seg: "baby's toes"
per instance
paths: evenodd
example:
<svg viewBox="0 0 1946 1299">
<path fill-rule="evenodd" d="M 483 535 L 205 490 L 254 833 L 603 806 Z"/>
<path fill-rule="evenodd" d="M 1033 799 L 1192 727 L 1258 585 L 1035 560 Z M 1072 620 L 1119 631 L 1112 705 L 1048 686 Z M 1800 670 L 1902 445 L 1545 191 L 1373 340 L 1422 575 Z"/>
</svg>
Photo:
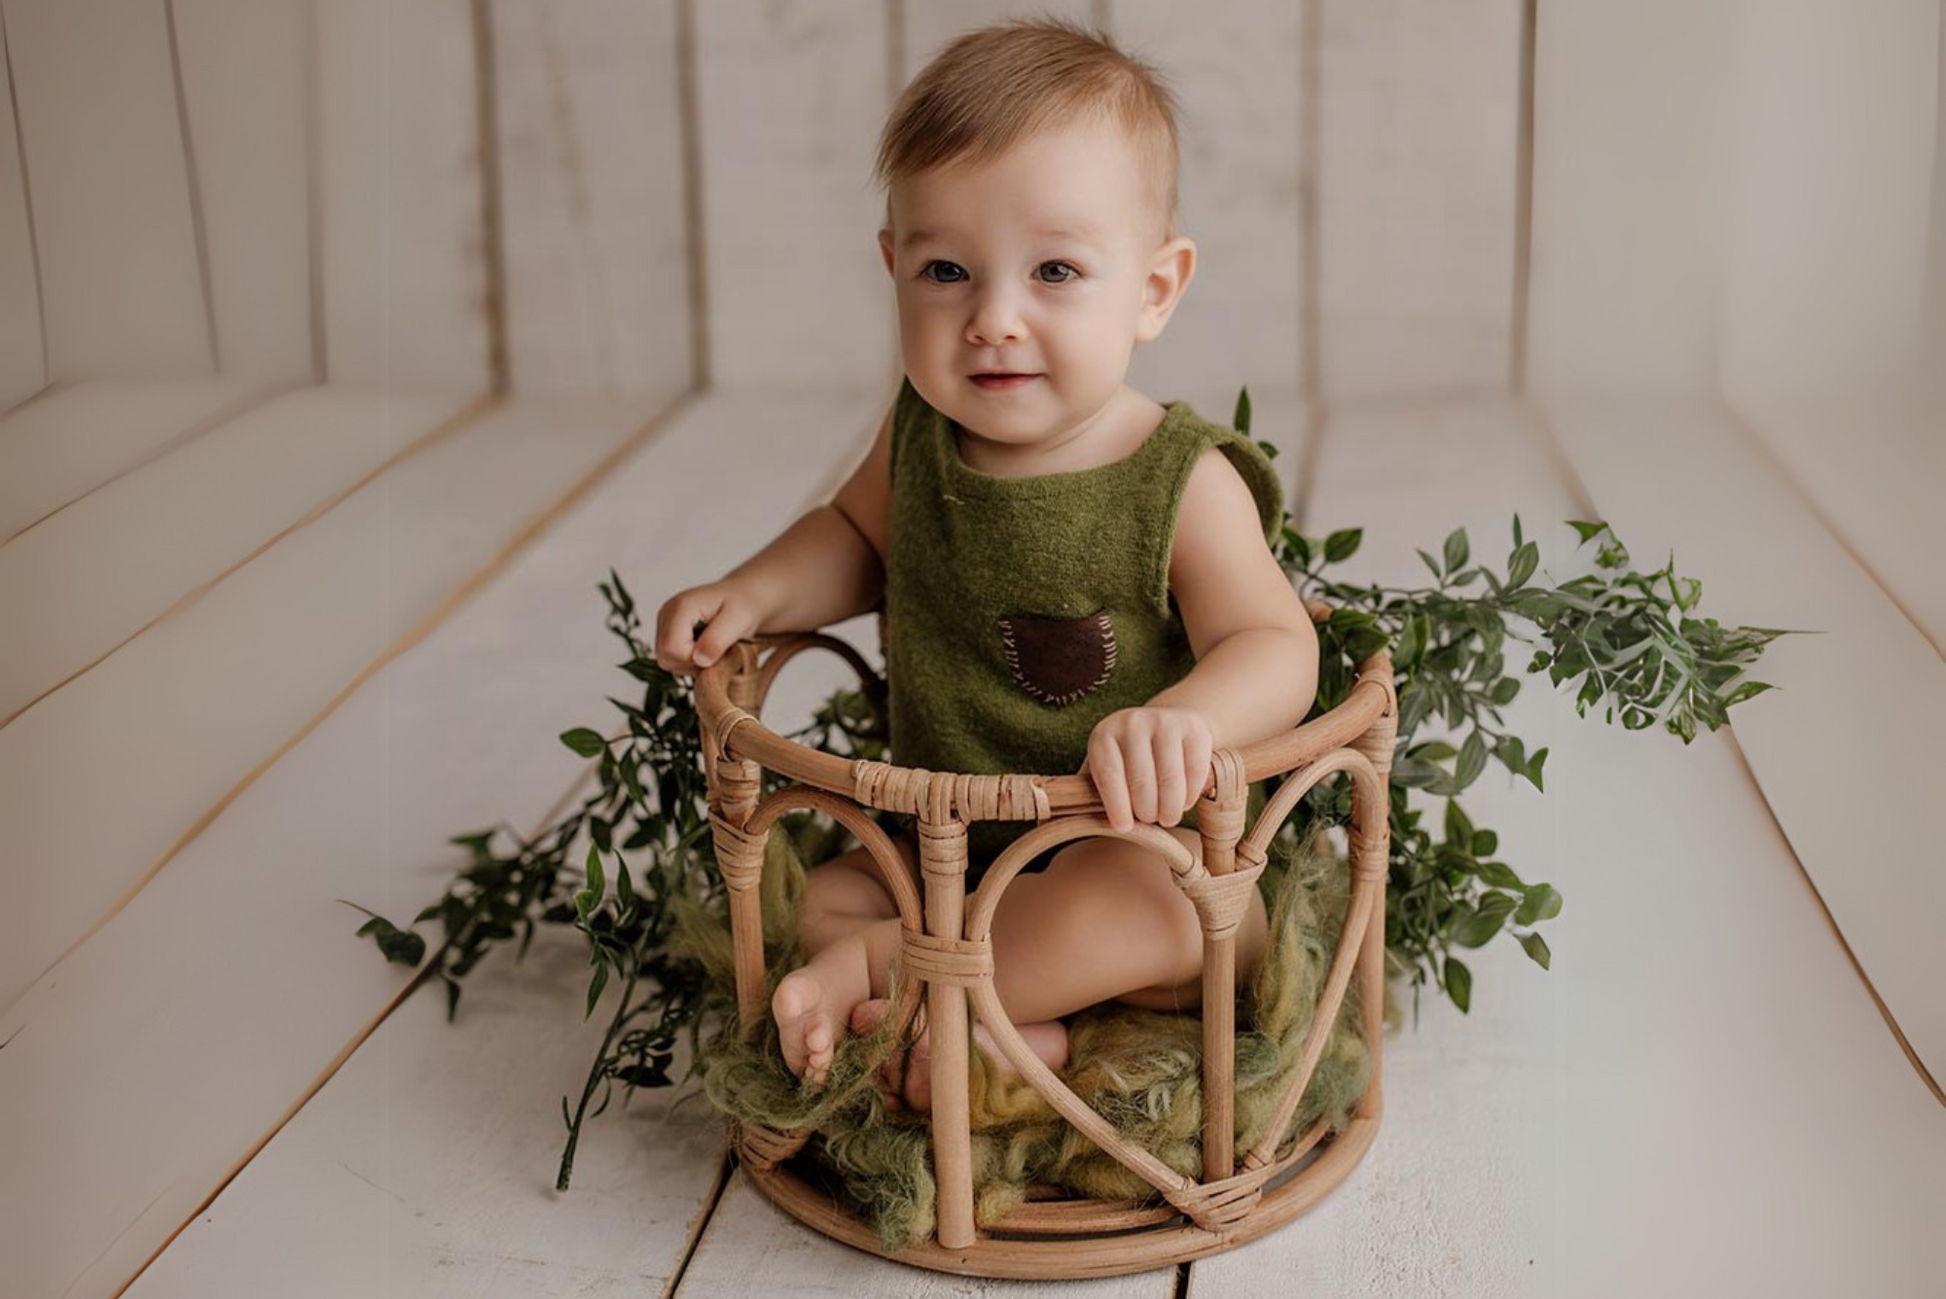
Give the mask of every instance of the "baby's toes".
<svg viewBox="0 0 1946 1299">
<path fill-rule="evenodd" d="M 809 1063 L 812 1033 L 820 1024 L 818 1014 L 823 998 L 823 985 L 806 969 L 801 968 L 784 975 L 773 995 L 772 1010 L 778 1029 L 781 1047 L 787 1067 L 796 1075 L 803 1077 Z"/>
</svg>

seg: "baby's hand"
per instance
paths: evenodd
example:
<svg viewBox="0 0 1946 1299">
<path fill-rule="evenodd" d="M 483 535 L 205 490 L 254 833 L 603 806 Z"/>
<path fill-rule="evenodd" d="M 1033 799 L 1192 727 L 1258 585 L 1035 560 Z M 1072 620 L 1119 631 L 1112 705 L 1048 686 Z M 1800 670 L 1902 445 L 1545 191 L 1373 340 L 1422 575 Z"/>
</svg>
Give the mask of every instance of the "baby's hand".
<svg viewBox="0 0 1946 1299">
<path fill-rule="evenodd" d="M 764 615 L 742 583 L 722 581 L 682 590 L 663 604 L 656 617 L 655 660 L 664 670 L 688 676 L 716 661 L 733 644 L 757 631 Z M 695 630 L 699 623 L 708 625 L 699 637 Z"/>
<path fill-rule="evenodd" d="M 1129 830 L 1137 820 L 1174 826 L 1201 795 L 1212 767 L 1213 731 L 1206 716 L 1193 708 L 1144 706 L 1119 710 L 1103 718 L 1092 731 L 1081 772 L 1092 775 L 1104 806 L 1105 816 L 1117 830 Z"/>
</svg>

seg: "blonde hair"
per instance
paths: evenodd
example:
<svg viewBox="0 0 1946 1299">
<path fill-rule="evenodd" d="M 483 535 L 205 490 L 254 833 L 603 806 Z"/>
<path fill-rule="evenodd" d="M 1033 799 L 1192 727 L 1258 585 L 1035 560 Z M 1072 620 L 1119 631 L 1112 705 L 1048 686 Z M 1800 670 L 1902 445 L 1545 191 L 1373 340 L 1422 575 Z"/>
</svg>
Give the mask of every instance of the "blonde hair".
<svg viewBox="0 0 1946 1299">
<path fill-rule="evenodd" d="M 886 227 L 891 227 L 889 187 L 901 179 L 954 161 L 985 162 L 1038 132 L 1063 127 L 1093 111 L 1120 125 L 1135 146 L 1152 211 L 1161 217 L 1163 241 L 1178 234 L 1178 100 L 1157 69 L 1117 48 L 1104 32 L 1062 18 L 1043 16 L 984 27 L 955 36 L 907 85 L 892 108 L 880 138 L 873 179 L 887 190 Z"/>
</svg>

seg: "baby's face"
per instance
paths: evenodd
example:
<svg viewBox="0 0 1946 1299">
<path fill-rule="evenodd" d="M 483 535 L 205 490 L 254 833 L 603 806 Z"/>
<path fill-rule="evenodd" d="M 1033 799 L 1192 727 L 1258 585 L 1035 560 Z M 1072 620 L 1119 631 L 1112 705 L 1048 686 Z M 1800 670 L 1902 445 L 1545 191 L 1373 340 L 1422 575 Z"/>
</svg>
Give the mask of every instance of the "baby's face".
<svg viewBox="0 0 1946 1299">
<path fill-rule="evenodd" d="M 894 280 L 906 373 L 925 400 L 970 431 L 993 441 L 1017 445 L 1060 441 L 1097 414 L 1121 391 L 1134 345 L 1158 335 L 1189 276 L 1152 275 L 1159 265 L 1181 266 L 1179 249 L 1188 239 L 1157 243 L 1161 223 L 1145 197 L 1135 149 L 1118 125 L 1086 120 L 1026 140 L 995 160 L 974 167 L 959 161 L 897 182 L 890 195 L 892 230 L 879 232 L 882 254 Z M 974 377 L 993 371 L 1032 376 L 1002 385 L 982 383 Z"/>
</svg>

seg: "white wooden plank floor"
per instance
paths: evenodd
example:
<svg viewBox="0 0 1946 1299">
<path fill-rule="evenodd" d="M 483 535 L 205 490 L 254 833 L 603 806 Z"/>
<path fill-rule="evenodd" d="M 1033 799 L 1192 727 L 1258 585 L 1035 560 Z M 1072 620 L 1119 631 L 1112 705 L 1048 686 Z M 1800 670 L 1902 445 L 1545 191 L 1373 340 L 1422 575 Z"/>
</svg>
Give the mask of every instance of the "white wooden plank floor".
<svg viewBox="0 0 1946 1299">
<path fill-rule="evenodd" d="M 67 504 L 177 446 L 224 423 L 268 395 L 262 383 L 232 378 L 93 380 L 62 385 L 0 418 L 0 422 L 0 542 L 6 541 Z"/>
<path fill-rule="evenodd" d="M 1749 433 L 1718 408 L 1624 401 L 1577 405 L 1552 411 L 1554 427 L 1592 495 L 1643 568 L 1659 568 L 1673 549 L 1681 575 L 1704 578 L 1704 611 L 1727 623 L 1815 631 L 1781 638 L 1770 646 L 1757 677 L 1779 687 L 1741 706 L 1734 719 L 1739 744 L 1782 829 L 1874 986 L 1935 1081 L 1946 1079 L 1946 989 L 1937 961 L 1938 919 L 1946 914 L 1946 882 L 1938 839 L 1922 810 L 1936 801 L 1940 769 L 1936 739 L 1946 727 L 1946 662 L 1885 591 L 1825 530 Z M 1901 461 L 1919 469 L 1917 453 Z"/>
<path fill-rule="evenodd" d="M 137 1295 L 378 1295 L 1032 1293 L 1047 1288 L 918 1273 L 827 1240 L 778 1212 L 727 1165 L 708 1104 L 652 1092 L 590 1124 L 567 1196 L 550 1189 L 563 1135 L 556 1098 L 579 1087 L 602 1024 L 579 1018 L 587 968 L 570 943 L 537 942 L 524 969 L 500 957 L 473 975 L 454 1026 L 437 985 L 406 998 L 337 897 L 404 918 L 439 890 L 457 861 L 444 835 L 503 817 L 531 826 L 575 780 L 576 764 L 551 738 L 567 724 L 597 721 L 615 673 L 593 583 L 614 563 L 649 610 L 679 586 L 713 577 L 829 490 L 882 412 L 883 398 L 766 394 L 701 400 L 410 650 L 369 675 L 0 1021 L 0 1189 L 16 1207 L 0 1219 L 0 1293 L 42 1296 Z M 1555 882 L 1567 906 L 1546 926 L 1555 968 L 1542 972 L 1504 938 L 1466 956 L 1477 977 L 1471 1016 L 1428 994 L 1419 1023 L 1388 1043 L 1386 1123 L 1366 1161 L 1326 1203 L 1270 1237 L 1187 1268 L 1189 1293 L 1426 1296 L 1695 1293 L 1920 1295 L 1946 1268 L 1946 1244 L 1931 1223 L 1946 1195 L 1946 1132 L 1937 1103 L 1891 1037 L 1779 832 L 1778 788 L 1754 782 L 1727 732 L 1680 743 L 1581 719 L 1533 678 L 1507 713 L 1510 730 L 1551 749 L 1544 796 L 1495 767 L 1463 799 L 1522 877 Z M 1365 548 L 1345 569 L 1358 579 L 1420 585 L 1416 555 L 1465 522 L 1481 555 L 1503 554 L 1514 509 L 1558 577 L 1578 518 L 1620 490 L 1576 463 L 1598 501 L 1577 500 L 1524 406 L 1486 401 L 1334 414 L 1325 431 L 1306 531 L 1364 525 Z M 1677 570 L 1706 579 L 1705 612 L 1734 620 L 1731 560 L 1682 543 Z M 738 433 L 785 414 L 804 435 L 751 458 Z M 1178 1269 L 1087 1283 L 1098 1293 L 1167 1296 Z M 1669 538 L 1663 517 L 1615 523 L 1646 564 Z M 828 671 L 788 683 L 781 725 L 840 679 Z M 354 579 L 373 574 L 349 535 L 317 541 Z M 759 476 L 747 496 L 694 490 L 734 472 Z M 147 687 L 188 678 L 187 660 L 152 659 Z M 363 516 L 360 531 L 407 537 L 401 512 Z M 866 619 L 838 629 L 874 655 Z M 293 572 L 332 574 L 323 548 Z M 203 805 L 175 787 L 177 823 Z M 299 658 L 292 675 L 344 678 Z"/>
<path fill-rule="evenodd" d="M 0 546 L 0 606 L 31 614 L 0 625 L 0 728 L 39 698 L 98 662 L 151 620 L 182 604 L 270 545 L 284 532 L 321 515 L 400 456 L 438 436 L 439 424 L 419 403 L 312 387 L 269 400 L 177 450 L 100 488 Z"/>
</svg>

